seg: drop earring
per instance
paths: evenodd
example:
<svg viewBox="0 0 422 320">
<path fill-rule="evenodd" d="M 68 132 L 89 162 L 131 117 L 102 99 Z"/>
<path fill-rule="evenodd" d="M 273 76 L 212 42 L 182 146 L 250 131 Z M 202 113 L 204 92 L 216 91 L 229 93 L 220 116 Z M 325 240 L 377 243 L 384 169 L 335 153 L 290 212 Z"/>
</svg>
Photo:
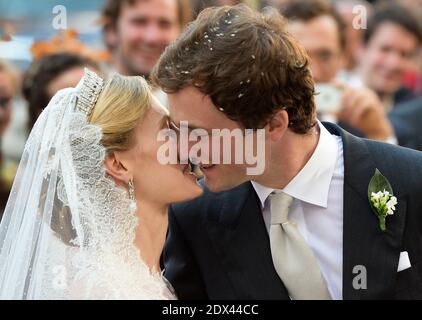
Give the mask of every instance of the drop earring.
<svg viewBox="0 0 422 320">
<path fill-rule="evenodd" d="M 135 193 L 133 181 L 131 178 L 128 183 L 128 189 L 130 202 L 129 207 L 131 213 L 135 213 L 137 209 L 137 207 Z"/>
</svg>

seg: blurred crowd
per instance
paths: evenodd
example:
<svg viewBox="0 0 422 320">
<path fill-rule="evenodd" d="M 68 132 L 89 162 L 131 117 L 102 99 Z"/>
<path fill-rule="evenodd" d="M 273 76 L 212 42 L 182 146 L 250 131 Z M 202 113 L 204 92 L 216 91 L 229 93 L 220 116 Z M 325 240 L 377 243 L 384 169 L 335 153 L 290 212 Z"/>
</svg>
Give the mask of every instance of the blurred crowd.
<svg viewBox="0 0 422 320">
<path fill-rule="evenodd" d="M 316 104 L 320 120 L 335 122 L 353 134 L 422 151 L 422 31 L 419 23 L 422 19 L 422 0 L 375 1 L 355 0 L 133 0 L 105 0 L 100 15 L 104 50 L 92 50 L 78 38 L 77 30 L 66 30 L 32 45 L 32 64 L 23 71 L 10 61 L 0 60 L 0 148 L 0 185 L 0 214 L 3 210 L 19 163 L 19 151 L 10 152 L 3 145 L 22 146 L 37 118 L 54 94 L 60 89 L 75 86 L 82 76 L 85 66 L 104 76 L 115 71 L 125 75 L 141 75 L 147 78 L 165 48 L 175 40 L 185 27 L 200 11 L 209 6 L 232 5 L 242 2 L 257 10 L 262 10 L 271 5 L 286 17 L 287 27 L 305 48 L 309 56 L 311 69 L 316 85 Z M 163 104 L 167 103 L 166 95 L 158 88 L 153 91 Z M 10 39 L 4 30 L 0 30 L 3 34 L 1 41 L 7 43 Z M 15 124 L 11 124 L 12 117 L 18 119 Z"/>
</svg>

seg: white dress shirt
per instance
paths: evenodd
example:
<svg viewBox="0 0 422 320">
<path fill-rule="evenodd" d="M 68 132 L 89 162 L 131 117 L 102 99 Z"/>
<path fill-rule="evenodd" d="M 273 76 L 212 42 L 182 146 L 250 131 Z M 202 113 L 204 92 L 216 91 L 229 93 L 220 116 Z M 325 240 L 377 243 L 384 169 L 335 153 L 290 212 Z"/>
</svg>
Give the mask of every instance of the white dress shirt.
<svg viewBox="0 0 422 320">
<path fill-rule="evenodd" d="M 252 184 L 261 202 L 264 220 L 268 231 L 270 227 L 271 215 L 271 208 L 268 196 L 273 192 L 284 192 L 295 198 L 289 211 L 289 219 L 297 223 L 300 232 L 312 250 L 320 267 L 322 274 L 326 281 L 332 299 L 342 299 L 343 247 L 343 193 L 344 173 L 343 146 L 341 138 L 330 134 L 319 121 L 320 135 L 318 143 L 312 156 L 303 168 L 290 182 L 283 190 L 274 190 L 252 181 Z"/>
</svg>

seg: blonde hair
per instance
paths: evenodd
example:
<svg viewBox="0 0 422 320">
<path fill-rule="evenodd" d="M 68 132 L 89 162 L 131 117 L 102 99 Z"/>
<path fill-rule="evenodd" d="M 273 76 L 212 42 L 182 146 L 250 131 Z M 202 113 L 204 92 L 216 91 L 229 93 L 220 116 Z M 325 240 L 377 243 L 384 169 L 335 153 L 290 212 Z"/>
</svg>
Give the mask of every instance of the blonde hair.
<svg viewBox="0 0 422 320">
<path fill-rule="evenodd" d="M 133 135 L 134 130 L 143 118 L 147 110 L 151 107 L 152 95 L 149 86 L 144 78 L 137 76 L 124 76 L 115 74 L 106 81 L 103 89 L 91 114 L 89 120 L 90 123 L 100 126 L 103 133 L 102 144 L 106 149 L 108 153 L 114 151 L 125 151 L 132 147 L 134 142 Z"/>
</svg>

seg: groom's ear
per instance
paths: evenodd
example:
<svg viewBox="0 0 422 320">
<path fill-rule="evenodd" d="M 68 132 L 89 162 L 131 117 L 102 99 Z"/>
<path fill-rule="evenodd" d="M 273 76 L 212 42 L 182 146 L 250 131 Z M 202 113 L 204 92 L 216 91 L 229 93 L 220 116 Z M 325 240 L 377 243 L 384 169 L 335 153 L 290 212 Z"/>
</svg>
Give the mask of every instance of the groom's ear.
<svg viewBox="0 0 422 320">
<path fill-rule="evenodd" d="M 289 122 L 289 117 L 287 111 L 283 109 L 281 109 L 275 113 L 267 125 L 268 127 L 269 133 L 271 140 L 275 142 L 276 141 L 280 140 L 284 135 L 288 128 Z"/>
<path fill-rule="evenodd" d="M 119 153 L 117 152 L 110 152 L 106 157 L 104 161 L 104 165 L 107 173 L 117 181 L 115 182 L 121 183 L 126 185 L 129 181 L 131 177 L 129 171 L 122 162 L 121 160 L 122 160 Z"/>
</svg>

